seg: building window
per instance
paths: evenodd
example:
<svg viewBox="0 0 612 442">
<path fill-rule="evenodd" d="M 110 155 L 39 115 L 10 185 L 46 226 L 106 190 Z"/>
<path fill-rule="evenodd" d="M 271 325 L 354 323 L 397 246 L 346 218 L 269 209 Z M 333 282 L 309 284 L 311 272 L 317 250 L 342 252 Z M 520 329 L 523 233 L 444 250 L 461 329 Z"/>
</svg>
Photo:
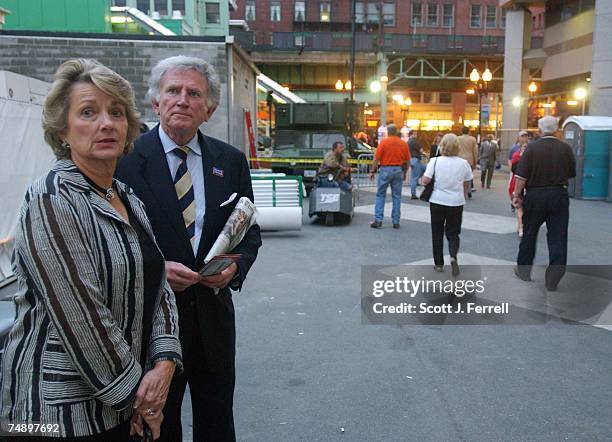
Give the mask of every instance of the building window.
<svg viewBox="0 0 612 442">
<path fill-rule="evenodd" d="M 426 104 L 430 104 L 434 103 L 434 94 L 430 92 L 424 92 L 423 95 L 423 103 Z"/>
<path fill-rule="evenodd" d="M 113 0 L 113 6 L 124 7 L 126 6 L 126 0 Z"/>
<path fill-rule="evenodd" d="M 206 24 L 220 24 L 220 7 L 219 3 L 208 3 L 208 1 L 205 5 L 206 17 Z"/>
<path fill-rule="evenodd" d="M 255 21 L 256 14 L 255 13 L 255 0 L 247 0 L 245 3 L 245 19 L 248 21 Z"/>
<path fill-rule="evenodd" d="M 149 15 L 151 15 L 150 7 L 150 3 L 149 0 L 137 0 L 137 2 L 136 7 L 141 11 L 148 14 Z"/>
<path fill-rule="evenodd" d="M 391 27 L 395 26 L 395 3 L 384 3 L 383 6 L 383 18 L 384 26 L 388 26 Z"/>
<path fill-rule="evenodd" d="M 500 22 L 500 27 L 501 29 L 505 29 L 506 25 L 506 9 L 502 9 L 501 11 Z"/>
<path fill-rule="evenodd" d="M 411 19 L 412 26 L 421 26 L 422 24 L 422 4 L 420 3 L 412 3 L 412 21 Z"/>
<path fill-rule="evenodd" d="M 296 1 L 295 4 L 294 17 L 294 21 L 300 22 L 305 21 L 305 1 Z"/>
<path fill-rule="evenodd" d="M 271 1 L 270 4 L 270 20 L 274 22 L 280 22 L 281 18 L 281 8 L 280 1 Z"/>
<path fill-rule="evenodd" d="M 494 5 L 487 5 L 486 8 L 486 19 L 485 24 L 486 28 L 492 29 L 497 27 L 496 6 Z"/>
<path fill-rule="evenodd" d="M 449 92 L 440 92 L 439 95 L 439 103 L 442 104 L 451 104 L 452 102 L 452 94 Z"/>
<path fill-rule="evenodd" d="M 475 28 L 480 28 L 481 26 L 481 5 L 471 5 L 470 22 L 470 27 Z"/>
<path fill-rule="evenodd" d="M 167 6 L 167 1 L 165 0 L 155 0 L 154 3 L 155 11 L 159 13 L 162 16 L 168 15 Z"/>
<path fill-rule="evenodd" d="M 322 2 L 319 4 L 320 10 L 320 21 L 323 22 L 330 22 L 331 16 L 331 6 L 330 2 Z"/>
<path fill-rule="evenodd" d="M 357 23 L 364 23 L 365 21 L 364 3 L 362 2 L 356 2 L 355 9 L 356 24 Z"/>
<path fill-rule="evenodd" d="M 367 3 L 367 8 L 362 1 L 357 1 L 355 7 L 356 23 L 379 23 L 380 15 L 379 6 L 379 2 L 373 2 Z M 384 3 L 382 12 L 384 25 L 392 27 L 395 26 L 395 2 L 391 3 Z M 329 4 L 331 2 L 324 2 Z M 331 12 L 331 5 L 330 10 Z"/>
<path fill-rule="evenodd" d="M 443 7 L 443 27 L 451 28 L 454 27 L 454 5 L 452 4 L 444 4 Z"/>
<path fill-rule="evenodd" d="M 296 33 L 298 34 L 294 34 L 294 46 L 299 47 L 303 47 L 304 45 L 304 34 L 302 33 Z"/>
<path fill-rule="evenodd" d="M 428 3 L 427 6 L 427 25 L 432 27 L 438 25 L 438 7 L 437 3 Z"/>
<path fill-rule="evenodd" d="M 174 11 L 180 11 L 182 17 L 183 16 L 185 15 L 185 0 L 172 0 L 172 12 L 171 10 L 172 15 L 174 15 Z"/>
</svg>

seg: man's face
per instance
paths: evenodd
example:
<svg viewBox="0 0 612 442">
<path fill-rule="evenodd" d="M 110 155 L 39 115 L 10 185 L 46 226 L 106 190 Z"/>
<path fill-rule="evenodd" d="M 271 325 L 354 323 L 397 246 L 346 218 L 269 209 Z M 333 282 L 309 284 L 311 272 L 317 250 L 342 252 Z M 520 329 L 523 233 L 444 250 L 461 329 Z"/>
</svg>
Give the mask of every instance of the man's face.
<svg viewBox="0 0 612 442">
<path fill-rule="evenodd" d="M 211 117 L 215 108 L 210 109 L 207 104 L 208 96 L 208 84 L 202 74 L 194 70 L 171 69 L 163 75 L 160 82 L 160 100 L 152 99 L 153 110 L 159 116 L 161 125 L 165 132 L 170 135 L 177 135 L 182 138 L 192 139 L 197 132 L 199 126 Z"/>
<path fill-rule="evenodd" d="M 527 143 L 528 141 L 528 135 L 521 135 L 519 138 L 521 144 Z"/>
<path fill-rule="evenodd" d="M 409 138 L 414 139 L 418 138 L 417 137 L 417 133 L 416 132 L 412 132 L 409 136 Z"/>
<path fill-rule="evenodd" d="M 343 143 L 339 143 L 336 147 L 335 149 L 336 155 L 340 156 L 344 153 L 345 147 Z"/>
</svg>

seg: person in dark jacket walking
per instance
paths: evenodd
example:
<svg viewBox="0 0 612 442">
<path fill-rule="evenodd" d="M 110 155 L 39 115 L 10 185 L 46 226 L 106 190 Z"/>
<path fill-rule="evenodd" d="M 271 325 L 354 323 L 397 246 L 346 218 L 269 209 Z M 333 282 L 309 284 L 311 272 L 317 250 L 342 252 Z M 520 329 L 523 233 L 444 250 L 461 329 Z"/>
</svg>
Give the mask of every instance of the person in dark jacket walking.
<svg viewBox="0 0 612 442">
<path fill-rule="evenodd" d="M 536 249 L 537 236 L 541 225 L 545 222 L 547 226 L 547 239 L 549 251 L 549 265 L 546 271 L 545 285 L 548 291 L 555 291 L 566 270 L 569 214 L 569 198 L 567 190 L 568 180 L 576 176 L 576 165 L 574 155 L 569 145 L 557 139 L 554 135 L 558 128 L 557 118 L 547 115 L 537 122 L 541 135 L 537 140 L 529 143 L 516 168 L 516 183 L 513 195 L 513 204 L 517 207 L 523 207 L 523 235 L 519 248 L 515 273 L 521 280 L 531 281 L 531 271 Z M 526 190 L 524 197 L 522 190 Z"/>
</svg>

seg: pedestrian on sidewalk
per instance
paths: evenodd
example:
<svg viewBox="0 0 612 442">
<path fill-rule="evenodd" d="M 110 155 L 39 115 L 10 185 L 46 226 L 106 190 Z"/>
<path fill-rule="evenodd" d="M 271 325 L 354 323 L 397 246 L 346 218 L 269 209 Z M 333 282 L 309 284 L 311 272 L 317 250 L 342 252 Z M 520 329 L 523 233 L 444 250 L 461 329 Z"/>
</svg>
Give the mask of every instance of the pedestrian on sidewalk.
<svg viewBox="0 0 612 442">
<path fill-rule="evenodd" d="M 411 200 L 417 200 L 416 189 L 419 180 L 424 172 L 424 168 L 421 162 L 423 154 L 423 150 L 421 145 L 417 138 L 417 132 L 413 130 L 410 130 L 408 143 L 411 157 L 410 161 L 411 177 L 410 185 L 411 191 Z"/>
<path fill-rule="evenodd" d="M 479 153 L 479 159 L 481 174 L 481 188 L 485 188 L 485 180 L 486 182 L 486 188 L 490 190 L 493 173 L 495 168 L 498 147 L 497 144 L 493 139 L 493 137 L 490 133 L 485 140 L 480 144 Z"/>
<path fill-rule="evenodd" d="M 512 159 L 514 154 L 519 151 L 522 145 L 526 145 L 529 141 L 528 132 L 526 131 L 520 131 L 517 139 L 516 142 L 509 151 L 508 162 L 508 168 L 511 169 L 512 167 Z"/>
<path fill-rule="evenodd" d="M 382 227 L 387 187 L 391 185 L 392 197 L 392 218 L 393 228 L 399 229 L 400 225 L 400 217 L 402 184 L 406 177 L 408 168 L 408 164 L 411 158 L 408 144 L 400 139 L 397 128 L 393 123 L 387 126 L 388 136 L 382 140 L 379 144 L 375 154 L 369 179 L 373 180 L 377 171 L 379 171 L 377 185 L 377 190 L 375 204 L 375 220 L 369 224 L 373 228 L 378 228 Z"/>
<path fill-rule="evenodd" d="M 428 164 L 423 177 L 423 182 L 426 186 L 433 178 L 434 182 L 434 188 L 429 201 L 430 205 L 433 256 L 434 260 L 434 270 L 442 272 L 444 267 L 443 248 L 444 234 L 447 238 L 453 276 L 457 276 L 460 272 L 457 257 L 460 244 L 460 234 L 461 230 L 463 206 L 465 205 L 469 184 L 473 177 L 472 167 L 469 163 L 458 155 L 459 150 L 458 137 L 453 134 L 446 134 L 442 139 L 439 148 L 441 156 L 432 159 Z"/>
<path fill-rule="evenodd" d="M 430 159 L 435 157 L 440 156 L 439 147 L 443 134 L 441 133 L 437 133 L 433 142 L 430 149 Z"/>
<path fill-rule="evenodd" d="M 511 176 L 509 184 L 509 190 L 510 200 L 512 201 L 516 183 L 516 174 L 515 176 L 516 167 L 527 146 L 527 138 L 525 135 L 524 140 L 520 146 L 519 150 L 514 152 L 511 162 Z M 523 236 L 523 207 L 516 208 L 517 222 L 518 222 L 517 231 L 520 238 L 524 237 Z"/>
<path fill-rule="evenodd" d="M 462 135 L 458 136 L 459 150 L 458 156 L 466 160 L 471 167 L 472 171 L 476 168 L 477 161 L 478 157 L 478 145 L 476 140 L 473 136 L 469 135 L 469 128 L 465 126 L 461 129 Z M 471 198 L 472 196 L 472 192 L 476 190 L 473 187 L 473 182 L 470 182 L 468 193 L 468 197 Z"/>
<path fill-rule="evenodd" d="M 536 250 L 537 236 L 541 225 L 546 221 L 549 253 L 549 265 L 546 271 L 545 283 L 548 291 L 555 291 L 559 282 L 565 273 L 567 260 L 567 237 L 569 218 L 569 199 L 567 189 L 568 180 L 576 176 L 576 165 L 573 153 L 569 145 L 557 139 L 554 135 L 558 128 L 558 122 L 555 117 L 546 116 L 537 121 L 541 137 L 537 140 L 529 143 L 516 168 L 516 184 L 513 196 L 513 205 L 523 208 L 524 234 L 520 244 L 515 273 L 521 280 L 530 281 L 531 271 Z M 524 188 L 527 192 L 522 197 Z"/>
</svg>

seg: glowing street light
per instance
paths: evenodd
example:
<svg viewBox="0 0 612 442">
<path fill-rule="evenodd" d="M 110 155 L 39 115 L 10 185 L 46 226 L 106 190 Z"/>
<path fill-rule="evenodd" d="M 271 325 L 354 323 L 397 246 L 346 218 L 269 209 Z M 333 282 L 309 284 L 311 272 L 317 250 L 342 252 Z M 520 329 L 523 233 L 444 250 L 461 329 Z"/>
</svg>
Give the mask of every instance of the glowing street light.
<svg viewBox="0 0 612 442">
<path fill-rule="evenodd" d="M 522 98 L 520 97 L 514 97 L 512 101 L 513 106 L 518 108 L 519 107 L 520 107 L 522 102 Z"/>
<path fill-rule="evenodd" d="M 350 80 L 348 80 L 344 85 L 345 90 L 351 90 L 352 84 Z"/>
<path fill-rule="evenodd" d="M 370 83 L 370 89 L 372 93 L 376 93 L 375 94 L 380 92 L 382 88 L 381 82 L 377 80 L 375 80 Z"/>
<path fill-rule="evenodd" d="M 537 87 L 536 83 L 532 81 L 529 85 L 528 87 L 528 91 L 532 94 L 533 94 L 537 91 Z"/>
<path fill-rule="evenodd" d="M 580 87 L 575 90 L 574 95 L 575 99 L 582 101 L 582 115 L 586 114 L 585 113 L 585 106 L 587 94 L 587 90 L 582 87 Z"/>
<path fill-rule="evenodd" d="M 344 86 L 343 82 L 339 79 L 335 84 L 335 86 L 336 90 L 340 91 L 342 90 Z"/>
<path fill-rule="evenodd" d="M 486 68 L 482 76 L 482 79 L 485 83 L 489 83 L 492 79 L 492 74 L 488 67 Z"/>
<path fill-rule="evenodd" d="M 586 97 L 587 96 L 587 92 L 585 88 L 580 87 L 576 89 L 574 93 L 574 97 L 578 100 L 584 100 Z"/>
<path fill-rule="evenodd" d="M 476 83 L 480 80 L 480 75 L 477 69 L 475 67 L 471 72 L 469 77 L 471 82 Z"/>
</svg>

